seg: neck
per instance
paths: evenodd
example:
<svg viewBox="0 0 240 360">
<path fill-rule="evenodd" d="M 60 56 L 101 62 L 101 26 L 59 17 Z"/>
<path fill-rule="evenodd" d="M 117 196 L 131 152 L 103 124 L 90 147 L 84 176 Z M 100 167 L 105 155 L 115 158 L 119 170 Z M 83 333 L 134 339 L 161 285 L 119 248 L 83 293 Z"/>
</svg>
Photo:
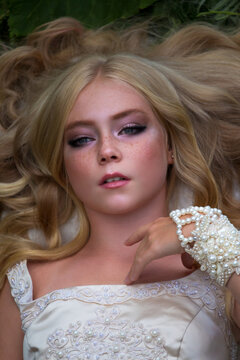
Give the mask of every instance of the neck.
<svg viewBox="0 0 240 360">
<path fill-rule="evenodd" d="M 165 201 L 159 204 L 157 201 L 154 207 L 152 203 L 134 211 L 123 214 L 117 215 L 97 213 L 94 211 L 86 209 L 91 226 L 91 232 L 89 240 L 85 248 L 85 251 L 89 251 L 93 254 L 98 254 L 107 253 L 119 257 L 120 255 L 124 257 L 131 255 L 136 252 L 136 246 L 126 247 L 124 243 L 138 228 L 153 221 L 159 217 L 168 216 L 168 209 Z"/>
</svg>

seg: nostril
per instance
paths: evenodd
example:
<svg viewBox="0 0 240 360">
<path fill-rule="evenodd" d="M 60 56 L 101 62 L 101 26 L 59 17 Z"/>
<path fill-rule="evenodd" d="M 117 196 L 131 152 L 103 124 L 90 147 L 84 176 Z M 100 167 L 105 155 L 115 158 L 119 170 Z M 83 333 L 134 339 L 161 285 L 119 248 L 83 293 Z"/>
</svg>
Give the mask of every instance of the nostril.
<svg viewBox="0 0 240 360">
<path fill-rule="evenodd" d="M 99 157 L 99 161 L 101 164 L 106 163 L 110 161 L 118 161 L 119 157 L 119 156 L 112 153 L 113 154 L 104 154 L 104 157 L 103 155 Z"/>
</svg>

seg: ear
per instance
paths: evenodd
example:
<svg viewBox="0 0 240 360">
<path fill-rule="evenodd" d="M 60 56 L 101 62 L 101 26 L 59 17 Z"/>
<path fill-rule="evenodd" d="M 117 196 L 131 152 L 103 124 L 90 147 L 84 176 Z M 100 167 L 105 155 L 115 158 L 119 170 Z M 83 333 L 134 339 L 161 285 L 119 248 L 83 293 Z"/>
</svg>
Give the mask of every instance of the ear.
<svg viewBox="0 0 240 360">
<path fill-rule="evenodd" d="M 172 146 L 172 142 L 170 137 L 168 134 L 166 141 L 167 139 L 167 160 L 169 165 L 174 163 L 174 158 Z"/>
<path fill-rule="evenodd" d="M 174 157 L 173 152 L 171 148 L 169 148 L 168 151 L 167 156 L 168 164 L 173 164 L 174 162 Z"/>
</svg>

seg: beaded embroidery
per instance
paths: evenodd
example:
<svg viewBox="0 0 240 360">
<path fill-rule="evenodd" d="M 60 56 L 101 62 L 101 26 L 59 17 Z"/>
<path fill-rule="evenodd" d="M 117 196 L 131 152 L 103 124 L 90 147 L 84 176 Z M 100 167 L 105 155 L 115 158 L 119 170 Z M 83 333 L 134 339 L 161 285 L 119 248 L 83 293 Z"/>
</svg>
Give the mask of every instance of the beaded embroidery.
<svg viewBox="0 0 240 360">
<path fill-rule="evenodd" d="M 118 320 L 119 311 L 117 307 L 107 309 L 99 307 L 96 312 L 96 317 L 86 323 L 77 322 L 69 326 L 67 330 L 62 329 L 58 329 L 48 337 L 48 347 L 45 353 L 46 358 L 51 360 L 62 359 L 75 359 L 104 360 L 110 359 L 113 360 L 120 360 L 124 359 L 133 360 L 168 360 L 167 352 L 164 347 L 164 339 L 162 338 L 158 329 L 146 330 L 142 324 L 137 322 L 131 323 L 126 320 Z"/>
<path fill-rule="evenodd" d="M 7 275 L 11 289 L 11 293 L 15 301 L 18 305 L 27 303 L 32 301 L 32 283 L 30 275 L 27 269 L 26 261 L 22 261 L 14 266 L 10 269 L 8 270 Z"/>
<path fill-rule="evenodd" d="M 201 265 L 200 269 L 209 273 L 211 278 L 216 280 L 219 285 L 224 286 L 234 272 L 238 275 L 240 275 L 240 232 L 231 224 L 226 216 L 222 215 L 221 210 L 208 207 L 191 206 L 187 209 L 175 210 L 170 213 L 170 216 L 177 226 L 177 231 L 176 231 L 178 238 L 181 242 L 181 246 Z M 185 237 L 182 232 L 182 227 L 191 223 L 195 223 L 195 228 L 189 237 Z M 181 217 L 186 215 L 192 215 L 185 218 Z"/>
<path fill-rule="evenodd" d="M 199 270 L 188 276 L 181 279 L 156 283 L 141 284 L 132 286 L 120 285 L 101 285 L 79 286 L 54 291 L 36 300 L 32 300 L 32 283 L 30 275 L 28 271 L 26 260 L 9 269 L 8 274 L 12 294 L 20 310 L 22 321 L 22 327 L 25 332 L 34 321 L 46 308 L 50 304 L 56 301 L 66 301 L 74 299 L 81 301 L 103 305 L 114 305 L 122 303 L 131 299 L 134 299 L 139 301 L 167 294 L 171 296 L 184 296 L 193 299 L 199 299 L 207 309 L 214 311 L 220 320 L 220 325 L 225 337 L 227 343 L 232 349 L 236 348 L 225 312 L 224 292 L 215 282 L 210 280 L 209 276 Z M 238 355 L 233 351 L 231 358 L 233 360 L 238 359 Z M 83 325 L 79 325 L 82 332 L 83 330 Z M 59 359 L 54 355 L 53 359 Z M 106 360 L 103 356 L 100 360 Z M 115 357 L 117 360 L 124 359 Z M 72 359 L 70 357 L 65 359 Z"/>
<path fill-rule="evenodd" d="M 185 296 L 196 299 L 200 299 L 207 308 L 211 310 L 216 310 L 219 316 L 225 320 L 225 315 L 224 294 L 218 285 L 214 282 L 210 282 L 208 275 L 199 271 L 197 275 L 192 274 L 184 278 L 170 281 L 129 286 L 123 285 L 107 285 L 79 286 L 57 290 L 45 295 L 38 299 L 32 301 L 32 284 L 30 276 L 27 269 L 26 260 L 9 269 L 8 276 L 12 289 L 12 293 L 20 309 L 22 320 L 23 329 L 26 330 L 31 324 L 44 310 L 50 304 L 59 300 L 67 301 L 72 299 L 76 299 L 80 301 L 96 303 L 104 305 L 112 305 L 125 302 L 131 299 L 142 300 L 167 294 L 175 296 Z M 195 275 L 196 280 L 191 279 Z"/>
</svg>

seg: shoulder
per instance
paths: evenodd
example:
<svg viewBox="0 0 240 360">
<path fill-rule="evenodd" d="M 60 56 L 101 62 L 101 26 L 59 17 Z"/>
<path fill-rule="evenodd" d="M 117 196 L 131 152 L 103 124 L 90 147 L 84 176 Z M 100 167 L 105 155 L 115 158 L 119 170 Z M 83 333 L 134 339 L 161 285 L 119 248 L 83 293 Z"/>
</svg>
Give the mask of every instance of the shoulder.
<svg viewBox="0 0 240 360">
<path fill-rule="evenodd" d="M 54 282 L 56 270 L 56 262 L 36 261 L 29 261 L 27 265 L 32 280 L 33 286 L 33 299 L 36 299 L 40 297 L 45 293 L 47 293 L 49 288 L 50 284 Z"/>
<path fill-rule="evenodd" d="M 21 322 L 20 313 L 18 308 L 11 294 L 11 290 L 8 281 L 6 281 L 4 286 L 0 293 L 0 329 L 4 329 L 4 331 L 0 331 L 0 341 L 1 357 L 10 360 L 17 360 L 22 359 L 23 338 L 24 334 L 21 328 Z"/>
<path fill-rule="evenodd" d="M 65 286 L 65 279 L 66 273 L 65 273 L 63 264 L 65 259 L 54 261 L 28 261 L 27 265 L 33 285 L 33 299 L 36 299 L 52 291 Z"/>
</svg>

